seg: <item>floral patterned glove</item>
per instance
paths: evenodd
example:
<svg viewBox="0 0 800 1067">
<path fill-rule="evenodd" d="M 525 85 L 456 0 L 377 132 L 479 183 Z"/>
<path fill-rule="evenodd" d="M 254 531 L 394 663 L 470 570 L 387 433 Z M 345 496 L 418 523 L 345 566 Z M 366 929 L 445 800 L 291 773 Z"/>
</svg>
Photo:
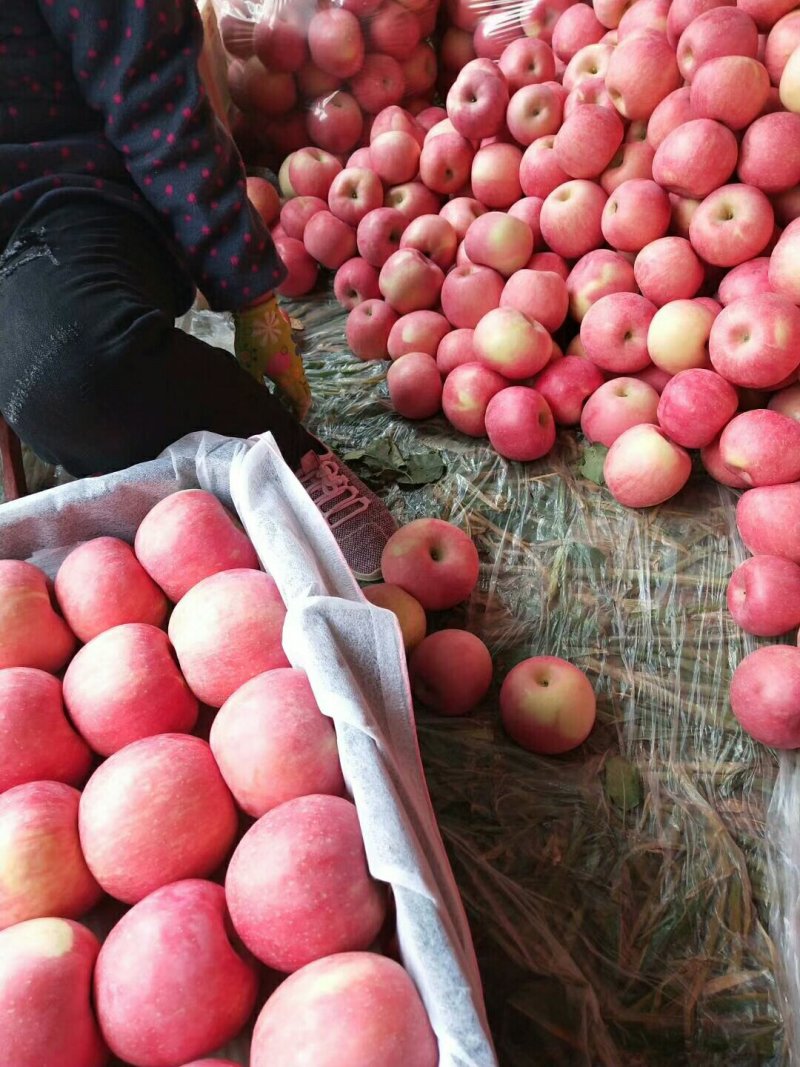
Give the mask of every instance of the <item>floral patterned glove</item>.
<svg viewBox="0 0 800 1067">
<path fill-rule="evenodd" d="M 275 383 L 277 391 L 301 422 L 311 407 L 311 394 L 301 358 L 296 349 L 289 320 L 273 296 L 263 303 L 234 315 L 236 357 L 241 366 L 260 382 L 266 377 Z"/>
</svg>

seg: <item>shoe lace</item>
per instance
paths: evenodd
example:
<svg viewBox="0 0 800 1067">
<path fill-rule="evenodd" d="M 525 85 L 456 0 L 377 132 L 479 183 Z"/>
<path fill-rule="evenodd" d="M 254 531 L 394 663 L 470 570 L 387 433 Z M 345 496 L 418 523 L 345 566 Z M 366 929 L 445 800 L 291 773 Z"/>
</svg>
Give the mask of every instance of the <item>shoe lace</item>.
<svg viewBox="0 0 800 1067">
<path fill-rule="evenodd" d="M 322 513 L 331 529 L 337 529 L 368 509 L 369 502 L 350 481 L 333 457 L 320 456 L 311 453 L 301 461 L 301 470 L 298 474 L 298 479 L 304 487 L 314 503 Z"/>
</svg>

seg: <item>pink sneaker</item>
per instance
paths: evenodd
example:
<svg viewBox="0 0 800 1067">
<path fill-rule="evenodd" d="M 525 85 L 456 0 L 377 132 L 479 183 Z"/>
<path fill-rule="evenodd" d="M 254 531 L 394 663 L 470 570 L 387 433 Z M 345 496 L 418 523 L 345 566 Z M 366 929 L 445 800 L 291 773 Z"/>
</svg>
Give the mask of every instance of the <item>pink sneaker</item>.
<svg viewBox="0 0 800 1067">
<path fill-rule="evenodd" d="M 355 577 L 360 580 L 371 581 L 380 577 L 381 556 L 387 541 L 397 528 L 397 524 L 383 502 L 330 451 L 319 454 L 309 450 L 302 458 L 296 475 L 325 519 Z"/>
</svg>

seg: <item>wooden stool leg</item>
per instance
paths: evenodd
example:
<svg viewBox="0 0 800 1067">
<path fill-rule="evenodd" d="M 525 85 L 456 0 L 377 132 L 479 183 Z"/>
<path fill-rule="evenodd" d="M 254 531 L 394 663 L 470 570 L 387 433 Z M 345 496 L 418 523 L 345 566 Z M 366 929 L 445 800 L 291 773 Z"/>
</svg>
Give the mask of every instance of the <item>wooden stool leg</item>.
<svg viewBox="0 0 800 1067">
<path fill-rule="evenodd" d="M 14 432 L 0 415 L 0 455 L 2 459 L 2 470 L 4 497 L 6 501 L 15 500 L 28 494 L 22 459 L 22 452 L 19 440 Z"/>
</svg>

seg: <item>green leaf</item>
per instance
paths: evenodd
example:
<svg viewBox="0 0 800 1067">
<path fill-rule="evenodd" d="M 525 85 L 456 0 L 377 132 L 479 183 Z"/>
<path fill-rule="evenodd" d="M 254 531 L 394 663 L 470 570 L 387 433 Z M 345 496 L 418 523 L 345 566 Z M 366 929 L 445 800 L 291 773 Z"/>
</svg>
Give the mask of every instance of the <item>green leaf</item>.
<svg viewBox="0 0 800 1067">
<path fill-rule="evenodd" d="M 600 444 L 591 444 L 584 447 L 581 462 L 578 469 L 582 476 L 598 485 L 604 485 L 603 467 L 608 448 Z"/>
<path fill-rule="evenodd" d="M 368 446 L 344 454 L 342 458 L 345 463 L 353 467 L 363 480 L 373 486 L 381 487 L 392 484 L 407 488 L 428 484 L 440 480 L 446 472 L 446 465 L 439 454 L 432 451 L 404 454 L 392 439 L 382 438 Z"/>
<path fill-rule="evenodd" d="M 608 759 L 605 765 L 605 792 L 610 801 L 616 806 L 625 811 L 638 807 L 642 798 L 642 787 L 641 778 L 637 768 L 623 757 L 615 756 Z"/>
</svg>

